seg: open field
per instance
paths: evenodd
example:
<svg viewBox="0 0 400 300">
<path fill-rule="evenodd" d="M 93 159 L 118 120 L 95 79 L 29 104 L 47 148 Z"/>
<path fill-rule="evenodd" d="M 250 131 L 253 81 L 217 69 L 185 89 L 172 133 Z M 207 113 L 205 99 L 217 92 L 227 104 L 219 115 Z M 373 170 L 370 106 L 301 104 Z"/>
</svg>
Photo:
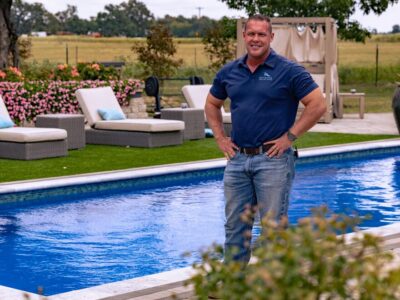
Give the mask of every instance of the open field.
<svg viewBox="0 0 400 300">
<path fill-rule="evenodd" d="M 134 44 L 145 41 L 145 38 L 98 38 L 75 36 L 51 36 L 43 38 L 32 37 L 32 56 L 28 61 L 38 60 L 39 61 L 48 60 L 55 63 L 65 63 L 67 60 L 66 50 L 68 47 L 68 63 L 75 64 L 78 62 L 90 62 L 119 61 L 123 60 L 132 61 L 136 61 L 136 56 L 131 49 Z M 185 66 L 192 67 L 206 67 L 209 62 L 200 39 L 189 39 L 176 39 L 177 54 L 176 57 L 183 59 Z"/>
<path fill-rule="evenodd" d="M 123 59 L 130 61 L 135 61 L 136 57 L 131 50 L 132 45 L 144 40 L 144 38 L 97 38 L 77 36 L 51 36 L 46 38 L 32 37 L 32 57 L 30 61 L 34 60 L 41 61 L 47 59 L 52 62 L 58 62 L 62 63 L 66 62 L 66 48 L 68 44 L 69 56 L 69 63 L 99 61 L 119 61 Z M 388 39 L 383 39 L 378 36 L 374 37 L 365 43 L 343 42 L 338 42 L 338 54 L 339 66 L 375 67 L 376 55 L 376 47 L 379 46 L 379 62 L 381 66 L 392 65 L 400 65 L 400 40 L 392 42 Z M 185 66 L 190 67 L 206 67 L 209 61 L 204 51 L 203 45 L 200 38 L 175 39 L 178 52 L 176 57 L 183 59 Z"/>
<path fill-rule="evenodd" d="M 379 54 L 379 65 L 383 66 L 396 65 L 400 65 L 400 40 L 397 42 L 387 42 L 377 41 L 375 38 L 368 40 L 365 44 L 352 42 L 338 42 L 338 56 L 339 66 L 356 67 L 374 67 L 376 63 L 376 49 L 378 46 Z"/>
</svg>

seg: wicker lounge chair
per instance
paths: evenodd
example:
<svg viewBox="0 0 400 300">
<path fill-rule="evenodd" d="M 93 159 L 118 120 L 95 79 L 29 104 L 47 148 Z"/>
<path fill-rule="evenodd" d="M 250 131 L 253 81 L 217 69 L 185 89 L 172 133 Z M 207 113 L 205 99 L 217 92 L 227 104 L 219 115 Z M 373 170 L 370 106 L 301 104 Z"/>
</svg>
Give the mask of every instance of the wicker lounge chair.
<svg viewBox="0 0 400 300">
<path fill-rule="evenodd" d="M 0 129 L 0 157 L 2 158 L 28 160 L 62 156 L 67 156 L 67 133 L 64 129 L 46 128 L 14 127 L 3 100 L 0 95 L 0 118 L 11 123 L 11 127 L 3 128 Z"/>
<path fill-rule="evenodd" d="M 190 108 L 199 108 L 204 109 L 205 104 L 208 93 L 212 85 L 205 84 L 203 85 L 186 85 L 182 87 L 182 92 Z M 226 112 L 223 107 L 221 109 L 222 113 L 224 129 L 226 133 L 229 137 L 232 129 L 231 114 Z M 205 119 L 206 122 L 206 116 Z"/>
<path fill-rule="evenodd" d="M 184 122 L 180 121 L 153 119 L 126 119 L 114 93 L 110 87 L 94 88 L 78 89 L 76 92 L 77 99 L 90 127 L 86 129 L 86 142 L 92 144 L 101 144 L 125 146 L 146 147 L 157 147 L 182 144 L 183 138 Z M 122 115 L 124 117 L 119 119 L 113 118 L 104 120 L 100 114 L 101 110 L 111 110 L 118 115 Z"/>
</svg>

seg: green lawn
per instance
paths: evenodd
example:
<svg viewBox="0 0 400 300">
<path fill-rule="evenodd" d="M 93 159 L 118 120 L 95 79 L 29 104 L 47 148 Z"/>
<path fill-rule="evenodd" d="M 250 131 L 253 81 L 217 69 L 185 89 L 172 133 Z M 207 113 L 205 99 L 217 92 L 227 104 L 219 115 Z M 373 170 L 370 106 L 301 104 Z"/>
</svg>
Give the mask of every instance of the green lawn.
<svg viewBox="0 0 400 300">
<path fill-rule="evenodd" d="M 376 86 L 370 83 L 365 83 L 363 84 L 354 84 L 340 85 L 340 92 L 350 92 L 351 89 L 355 89 L 359 92 L 365 93 L 366 97 L 366 113 L 371 113 L 392 112 L 392 101 L 396 88 L 396 84 L 392 83 L 380 83 Z M 344 104 L 344 113 L 358 113 L 359 109 L 358 99 L 348 99 Z"/>
<path fill-rule="evenodd" d="M 105 171 L 117 170 L 174 163 L 194 161 L 218 158 L 224 157 L 220 152 L 214 140 L 209 138 L 204 140 L 188 141 L 182 145 L 177 146 L 147 149 L 148 148 L 140 148 L 111 146 L 89 145 L 80 150 L 69 151 L 68 156 L 61 158 L 54 158 L 32 161 L 24 161 L 0 159 L 1 172 L 0 175 L 0 182 L 7 182 L 12 181 L 80 174 Z M 317 133 L 311 132 L 306 134 L 300 139 L 296 143 L 299 148 L 303 148 L 337 144 L 358 142 L 396 137 L 389 135 L 365 135 L 330 133 Z"/>
</svg>

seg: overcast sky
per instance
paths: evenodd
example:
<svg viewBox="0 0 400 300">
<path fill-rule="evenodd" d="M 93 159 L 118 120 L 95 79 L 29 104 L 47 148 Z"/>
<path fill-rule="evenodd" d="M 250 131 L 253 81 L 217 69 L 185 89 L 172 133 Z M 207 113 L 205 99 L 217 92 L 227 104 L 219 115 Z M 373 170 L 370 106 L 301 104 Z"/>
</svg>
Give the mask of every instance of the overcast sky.
<svg viewBox="0 0 400 300">
<path fill-rule="evenodd" d="M 245 12 L 229 9 L 226 4 L 216 0 L 141 0 L 154 15 L 158 18 L 163 17 L 167 14 L 173 16 L 181 15 L 188 17 L 203 15 L 211 18 L 218 19 L 224 16 L 234 17 L 237 16 L 246 16 Z M 96 14 L 103 10 L 106 4 L 118 4 L 125 1 L 121 0 L 24 0 L 29 3 L 38 2 L 43 3 L 46 9 L 53 13 L 66 9 L 67 4 L 76 6 L 78 9 L 78 13 L 81 18 L 89 19 L 89 17 L 98 15 Z M 388 32 L 392 30 L 393 25 L 400 24 L 400 2 L 394 6 L 390 6 L 388 10 L 379 17 L 374 15 L 364 16 L 359 12 L 356 12 L 352 19 L 359 21 L 363 27 L 370 29 L 376 29 L 380 32 Z"/>
</svg>

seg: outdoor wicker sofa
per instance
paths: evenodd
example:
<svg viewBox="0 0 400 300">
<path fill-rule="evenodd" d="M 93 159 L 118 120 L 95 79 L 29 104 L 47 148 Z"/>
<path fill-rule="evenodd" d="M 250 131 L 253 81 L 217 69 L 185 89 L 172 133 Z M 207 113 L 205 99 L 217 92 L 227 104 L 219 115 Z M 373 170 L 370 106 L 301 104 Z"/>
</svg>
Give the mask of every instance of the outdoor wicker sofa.
<svg viewBox="0 0 400 300">
<path fill-rule="evenodd" d="M 190 108 L 197 108 L 204 109 L 206 101 L 207 96 L 211 87 L 208 83 L 203 85 L 186 85 L 182 87 L 182 92 Z M 230 136 L 232 128 L 231 113 L 226 112 L 222 106 L 221 108 L 224 128 L 226 135 Z M 206 116 L 204 116 L 205 120 L 206 122 Z"/>
<path fill-rule="evenodd" d="M 92 88 L 78 89 L 76 92 L 77 99 L 90 127 L 85 130 L 86 134 L 86 143 L 91 144 L 101 144 L 125 146 L 146 147 L 156 147 L 182 144 L 183 138 L 184 122 L 172 120 L 152 119 L 126 119 L 125 116 L 111 87 L 101 87 L 97 88 Z M 112 116 L 110 118 L 104 116 L 106 115 Z M 117 114 L 118 118 L 112 117 Z M 105 114 L 102 117 L 101 113 Z"/>
<path fill-rule="evenodd" d="M 11 119 L 4 102 L 0 95 L 0 120 L 3 125 L 0 129 L 0 157 L 10 159 L 30 160 L 53 157 L 66 156 L 67 154 L 67 132 L 62 129 L 51 128 L 15 127 Z"/>
</svg>

